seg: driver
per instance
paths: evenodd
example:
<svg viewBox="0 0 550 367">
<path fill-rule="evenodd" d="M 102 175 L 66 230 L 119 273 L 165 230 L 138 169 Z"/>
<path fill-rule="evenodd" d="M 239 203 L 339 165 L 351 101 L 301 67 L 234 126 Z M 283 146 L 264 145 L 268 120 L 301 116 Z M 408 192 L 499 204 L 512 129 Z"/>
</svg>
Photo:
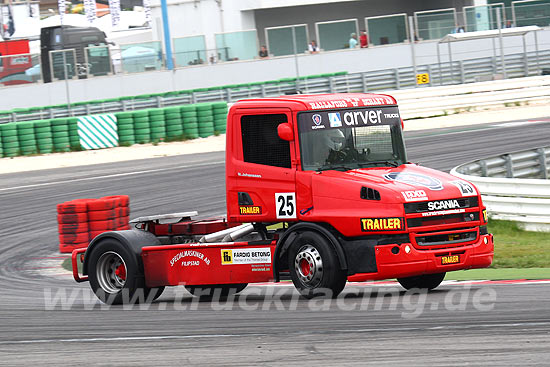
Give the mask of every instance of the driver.
<svg viewBox="0 0 550 367">
<path fill-rule="evenodd" d="M 337 129 L 328 129 L 317 133 L 320 135 L 316 143 L 313 144 L 314 155 L 316 164 L 321 165 L 327 164 L 330 155 L 342 150 L 344 146 L 345 142 L 345 135 L 341 130 Z"/>
</svg>

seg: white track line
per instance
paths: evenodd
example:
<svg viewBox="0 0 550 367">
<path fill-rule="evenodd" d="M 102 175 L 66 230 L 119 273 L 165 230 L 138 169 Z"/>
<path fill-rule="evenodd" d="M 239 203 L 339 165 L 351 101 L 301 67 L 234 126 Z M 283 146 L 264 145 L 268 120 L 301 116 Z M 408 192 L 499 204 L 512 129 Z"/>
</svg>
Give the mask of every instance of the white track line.
<svg viewBox="0 0 550 367">
<path fill-rule="evenodd" d="M 244 333 L 240 334 L 221 334 L 177 335 L 154 336 L 118 337 L 82 338 L 60 339 L 47 339 L 25 340 L 1 341 L 0 345 L 33 344 L 60 343 L 108 342 L 115 341 L 143 341 L 166 340 L 176 340 L 200 338 L 212 338 L 268 336 L 268 333 Z M 454 325 L 427 327 L 403 327 L 356 329 L 338 329 L 333 331 L 348 334 L 355 333 L 390 332 L 400 331 L 453 330 L 460 330 L 486 328 L 504 328 L 525 327 L 550 326 L 550 322 L 517 322 L 513 323 L 480 324 L 476 323 L 467 325 Z"/>
<path fill-rule="evenodd" d="M 207 163 L 166 168 L 137 171 L 122 173 L 99 176 L 90 177 L 73 179 L 58 181 L 48 182 L 37 184 L 26 185 L 10 187 L 0 189 L 0 192 L 5 191 L 39 187 L 56 185 L 82 181 L 87 181 L 110 178 L 137 175 L 165 171 L 188 168 L 207 166 L 215 164 L 221 164 L 225 161 L 219 161 L 217 162 L 211 162 Z"/>
</svg>

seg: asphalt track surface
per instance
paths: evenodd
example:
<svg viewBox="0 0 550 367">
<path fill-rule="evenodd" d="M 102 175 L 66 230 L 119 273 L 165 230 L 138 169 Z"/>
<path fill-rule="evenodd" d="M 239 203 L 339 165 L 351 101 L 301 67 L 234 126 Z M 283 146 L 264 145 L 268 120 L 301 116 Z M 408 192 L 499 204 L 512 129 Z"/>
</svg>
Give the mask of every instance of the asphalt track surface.
<svg viewBox="0 0 550 367">
<path fill-rule="evenodd" d="M 55 207 L 57 203 L 77 198 L 130 194 L 132 217 L 197 209 L 202 216 L 221 215 L 225 212 L 223 152 L 160 158 L 121 163 L 0 175 L 0 365 L 176 365 L 189 364 L 212 365 L 287 365 L 300 363 L 319 365 L 505 365 L 547 365 L 550 358 L 550 283 L 506 284 L 445 284 L 429 294 L 412 294 L 391 283 L 381 286 L 349 285 L 337 300 L 304 300 L 288 284 L 251 286 L 227 302 L 200 302 L 180 287 L 168 289 L 158 301 L 142 308 L 104 307 L 91 295 L 87 283 L 77 284 L 68 275 L 56 275 L 42 258 L 51 258 L 57 250 Z M 485 125 L 406 133 L 410 161 L 445 171 L 472 159 L 549 144 L 550 118 L 547 122 Z"/>
</svg>

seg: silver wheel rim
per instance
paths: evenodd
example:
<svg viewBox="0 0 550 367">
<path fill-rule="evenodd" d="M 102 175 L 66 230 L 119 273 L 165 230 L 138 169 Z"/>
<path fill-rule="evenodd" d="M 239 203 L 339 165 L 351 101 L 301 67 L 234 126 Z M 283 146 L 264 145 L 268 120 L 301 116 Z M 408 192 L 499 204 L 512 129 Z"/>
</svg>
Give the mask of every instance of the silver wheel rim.
<svg viewBox="0 0 550 367">
<path fill-rule="evenodd" d="M 127 268 L 124 261 L 120 255 L 114 252 L 110 251 L 102 254 L 98 260 L 97 267 L 97 278 L 99 285 L 105 292 L 112 293 L 117 293 L 124 287 L 126 280 Z M 124 277 L 120 272 L 121 266 L 123 266 L 124 272 Z"/>
<path fill-rule="evenodd" d="M 295 267 L 295 272 L 302 284 L 309 288 L 314 288 L 321 283 L 323 272 L 323 267 L 321 255 L 316 248 L 311 245 L 305 245 L 301 247 L 296 255 L 294 263 Z"/>
</svg>

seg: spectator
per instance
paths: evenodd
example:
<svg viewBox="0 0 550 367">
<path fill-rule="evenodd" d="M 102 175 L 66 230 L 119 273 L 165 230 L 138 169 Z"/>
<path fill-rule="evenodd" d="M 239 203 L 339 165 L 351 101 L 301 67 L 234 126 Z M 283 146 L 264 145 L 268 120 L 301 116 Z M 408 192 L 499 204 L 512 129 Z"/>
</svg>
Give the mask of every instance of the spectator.
<svg viewBox="0 0 550 367">
<path fill-rule="evenodd" d="M 365 30 L 362 30 L 360 36 L 359 40 L 361 49 L 362 48 L 367 48 L 368 46 L 368 38 L 367 34 Z"/>
<path fill-rule="evenodd" d="M 454 34 L 457 33 L 464 33 L 465 31 L 464 27 L 463 26 L 459 26 L 452 30 L 454 31 L 450 32 Z"/>
<path fill-rule="evenodd" d="M 269 56 L 268 51 L 265 45 L 262 45 L 260 50 L 259 53 L 259 57 L 262 58 L 267 58 Z"/>
<path fill-rule="evenodd" d="M 511 20 L 507 20 L 506 23 L 505 28 L 511 28 L 515 26 L 513 25 Z"/>
<path fill-rule="evenodd" d="M 308 51 L 313 54 L 313 53 L 317 53 L 319 52 L 319 48 L 315 40 L 313 40 L 309 43 L 308 47 Z"/>
<path fill-rule="evenodd" d="M 357 39 L 357 35 L 355 33 L 351 33 L 349 43 L 349 48 L 352 49 L 356 48 L 358 43 Z"/>
</svg>

